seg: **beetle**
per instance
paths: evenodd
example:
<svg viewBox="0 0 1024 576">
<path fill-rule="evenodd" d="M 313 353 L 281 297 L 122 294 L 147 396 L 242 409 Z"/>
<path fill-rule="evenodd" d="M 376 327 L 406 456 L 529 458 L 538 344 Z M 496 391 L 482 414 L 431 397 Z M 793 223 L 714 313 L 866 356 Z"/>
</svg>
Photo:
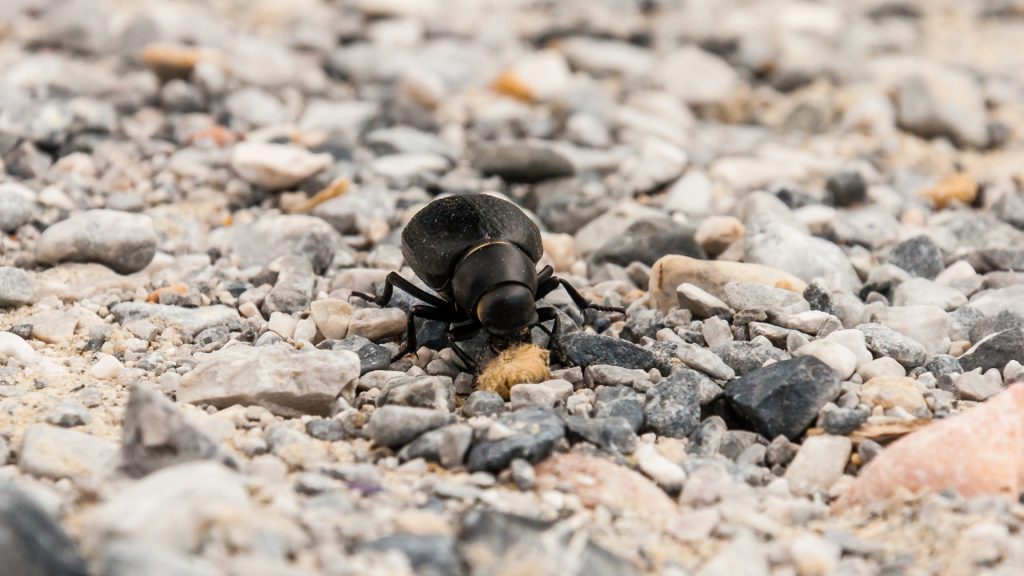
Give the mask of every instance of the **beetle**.
<svg viewBox="0 0 1024 576">
<path fill-rule="evenodd" d="M 430 293 L 394 271 L 387 275 L 382 293 L 377 297 L 357 291 L 352 294 L 383 307 L 390 302 L 395 287 L 426 303 L 413 306 L 408 318 L 406 342 L 397 357 L 416 349 L 416 317 L 448 323 L 446 335 L 453 350 L 468 368 L 476 364 L 455 342 L 468 340 L 483 330 L 490 336 L 492 350 L 528 339 L 531 327 L 538 326 L 550 336 L 550 342 L 557 347 L 558 315 L 554 308 L 537 308 L 537 301 L 562 286 L 578 308 L 623 313 L 623 308 L 598 305 L 585 298 L 567 281 L 554 275 L 552 266 L 535 269 L 543 253 L 541 234 L 537 225 L 512 202 L 487 194 L 465 194 L 437 198 L 416 213 L 401 233 L 402 254 L 416 275 L 438 295 Z M 542 325 L 545 321 L 554 321 L 554 330 Z"/>
</svg>

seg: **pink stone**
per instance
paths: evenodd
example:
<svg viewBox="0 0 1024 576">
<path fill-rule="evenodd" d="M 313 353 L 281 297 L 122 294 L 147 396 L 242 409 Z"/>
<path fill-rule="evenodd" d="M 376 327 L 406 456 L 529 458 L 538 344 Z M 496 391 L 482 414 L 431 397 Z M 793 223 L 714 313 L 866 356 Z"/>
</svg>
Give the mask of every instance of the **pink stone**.
<svg viewBox="0 0 1024 576">
<path fill-rule="evenodd" d="M 908 435 L 895 442 L 867 465 L 845 494 L 833 506 L 838 511 L 888 499 L 901 493 L 916 494 L 954 489 L 965 497 L 1000 494 L 1015 498 L 1024 486 L 1024 384 L 1016 384 L 967 412 L 932 424 Z"/>
</svg>

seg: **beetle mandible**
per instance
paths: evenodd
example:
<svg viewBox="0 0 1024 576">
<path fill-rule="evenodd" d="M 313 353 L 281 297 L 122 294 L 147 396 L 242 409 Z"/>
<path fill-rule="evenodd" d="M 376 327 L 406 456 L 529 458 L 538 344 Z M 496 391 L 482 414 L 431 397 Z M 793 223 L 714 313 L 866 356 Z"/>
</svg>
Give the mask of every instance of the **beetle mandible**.
<svg viewBox="0 0 1024 576">
<path fill-rule="evenodd" d="M 537 301 L 562 286 L 578 308 L 624 313 L 622 308 L 597 305 L 585 298 L 567 281 L 556 276 L 551 265 L 537 271 L 536 266 L 544 252 L 539 227 L 512 202 L 485 194 L 466 194 L 437 198 L 415 214 L 402 232 L 402 250 L 405 260 L 419 278 L 438 294 L 430 294 L 396 272 L 388 273 L 380 297 L 354 291 L 355 296 L 386 306 L 395 286 L 426 303 L 413 306 L 409 315 L 406 342 L 397 357 L 416 349 L 416 317 L 448 323 L 447 337 L 453 350 L 468 367 L 476 366 L 468 354 L 454 343 L 470 339 L 482 329 L 490 335 L 492 344 L 528 340 L 530 327 L 537 326 L 548 333 L 554 345 L 558 328 L 558 316 L 554 308 L 537 309 Z M 541 322 L 555 321 L 554 330 L 549 330 Z"/>
</svg>

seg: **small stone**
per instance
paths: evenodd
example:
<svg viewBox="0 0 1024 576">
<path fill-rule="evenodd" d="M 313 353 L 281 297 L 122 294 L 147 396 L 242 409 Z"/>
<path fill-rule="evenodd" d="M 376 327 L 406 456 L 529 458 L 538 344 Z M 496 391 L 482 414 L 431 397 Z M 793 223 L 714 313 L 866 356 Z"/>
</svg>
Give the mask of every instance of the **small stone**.
<svg viewBox="0 0 1024 576">
<path fill-rule="evenodd" d="M 742 574 L 746 576 L 766 576 L 770 574 L 768 557 L 763 545 L 752 535 L 742 534 L 730 541 L 719 549 L 712 558 L 702 565 L 700 569 L 694 574 L 697 576 L 718 576 Z"/>
<path fill-rule="evenodd" d="M 505 411 L 505 402 L 499 395 L 493 392 L 481 390 L 476 390 L 470 394 L 463 405 L 462 409 L 463 415 L 469 418 L 480 416 L 495 416 Z"/>
<path fill-rule="evenodd" d="M 789 359 L 790 355 L 785 352 L 774 347 L 769 343 L 762 343 L 742 341 L 732 341 L 717 347 L 712 351 L 736 372 L 739 377 L 759 369 L 769 362 L 776 362 Z"/>
<path fill-rule="evenodd" d="M 888 263 L 899 267 L 912 275 L 929 279 L 935 279 L 945 268 L 943 255 L 938 246 L 927 236 L 922 235 L 904 241 L 893 248 L 888 257 Z"/>
<path fill-rule="evenodd" d="M 992 369 L 1002 370 L 1011 361 L 1024 362 L 1024 328 L 1012 328 L 992 335 L 980 341 L 958 359 L 963 371 L 970 371 L 980 368 L 986 371 Z"/>
<path fill-rule="evenodd" d="M 789 547 L 789 553 L 797 569 L 799 576 L 827 576 L 834 573 L 839 563 L 843 550 L 839 545 L 823 537 L 810 533 L 800 535 L 793 539 Z"/>
<path fill-rule="evenodd" d="M 637 438 L 635 431 L 625 418 L 615 416 L 590 418 L 583 416 L 568 416 L 564 418 L 567 434 L 571 438 L 579 438 L 608 450 L 624 454 L 632 454 L 636 448 Z"/>
<path fill-rule="evenodd" d="M 565 430 L 562 421 L 552 409 L 534 406 L 525 408 L 498 416 L 498 423 L 511 431 L 511 435 L 498 439 L 478 438 L 470 449 L 467 459 L 467 467 L 471 472 L 482 471 L 496 472 L 505 468 L 514 458 L 521 458 L 533 463 L 539 462 L 550 454 L 558 440 L 564 436 Z"/>
<path fill-rule="evenodd" d="M 0 266 L 0 308 L 16 308 L 31 303 L 34 292 L 33 282 L 30 276 L 23 270 L 16 268 Z"/>
<path fill-rule="evenodd" d="M 649 370 L 655 367 L 664 374 L 669 371 L 666 363 L 658 358 L 650 351 L 632 343 L 608 336 L 582 332 L 572 332 L 562 338 L 562 345 L 572 364 L 585 368 L 593 365 L 604 364 L 630 369 Z"/>
<path fill-rule="evenodd" d="M 934 355 L 948 353 L 951 341 L 948 335 L 950 327 L 950 321 L 946 312 L 935 306 L 901 306 L 882 309 L 873 315 L 875 321 L 920 343 L 925 349 L 929 357 Z"/>
<path fill-rule="evenodd" d="M 861 173 L 857 170 L 844 170 L 829 177 L 826 183 L 826 190 L 832 203 L 837 206 L 846 207 L 865 202 L 867 195 L 867 183 Z"/>
<path fill-rule="evenodd" d="M 854 374 L 858 364 L 858 359 L 850 350 L 835 341 L 823 340 L 816 340 L 802 346 L 793 352 L 793 357 L 812 356 L 822 361 L 836 372 L 842 380 L 847 380 Z"/>
<path fill-rule="evenodd" d="M 377 406 L 390 404 L 450 411 L 455 408 L 454 389 L 451 378 L 443 376 L 402 376 L 386 381 L 377 399 Z"/>
<path fill-rule="evenodd" d="M 738 74 L 722 59 L 695 46 L 683 46 L 666 55 L 656 67 L 655 76 L 661 78 L 667 90 L 688 104 L 714 105 L 729 100 L 739 88 L 741 84 Z M 694 78 L 702 78 L 701 82 L 697 83 L 687 80 Z"/>
<path fill-rule="evenodd" d="M 962 374 L 964 370 L 958 360 L 952 356 L 939 354 L 935 356 L 924 365 L 925 370 L 929 372 L 938 379 L 946 375 L 955 374 Z"/>
<path fill-rule="evenodd" d="M 404 555 L 415 574 L 426 576 L 442 576 L 458 573 L 460 564 L 454 539 L 448 535 L 395 533 L 363 544 L 359 550 L 376 550 L 381 551 L 394 550 Z M 290 576 L 282 573 L 281 576 Z"/>
<path fill-rule="evenodd" d="M 863 333 L 868 349 L 877 356 L 893 358 L 905 368 L 910 369 L 923 365 L 927 359 L 928 353 L 920 343 L 881 324 L 871 323 L 859 325 L 855 327 Z"/>
<path fill-rule="evenodd" d="M 840 391 L 840 380 L 838 374 L 817 358 L 806 356 L 776 363 L 749 373 L 739 379 L 729 382 L 725 388 L 725 397 L 762 437 L 774 438 L 780 434 L 795 440 L 813 423 L 822 407 L 837 397 Z"/>
<path fill-rule="evenodd" d="M 716 317 L 709 318 L 702 323 L 702 335 L 709 348 L 713 349 L 724 344 L 731 342 L 734 337 L 728 322 L 721 318 Z"/>
<path fill-rule="evenodd" d="M 695 318 L 707 318 L 730 315 L 734 312 L 730 306 L 718 298 L 692 284 L 684 283 L 677 287 L 676 292 L 679 306 L 692 312 Z"/>
<path fill-rule="evenodd" d="M 438 428 L 448 422 L 449 416 L 447 412 L 426 408 L 392 405 L 387 405 L 378 408 L 370 418 L 367 431 L 370 438 L 378 445 L 393 448 L 399 448 L 414 440 L 422 434 L 431 430 Z"/>
<path fill-rule="evenodd" d="M 705 377 L 691 370 L 677 369 L 666 379 L 647 392 L 647 396 L 644 408 L 644 419 L 647 427 L 662 436 L 677 438 L 686 438 L 700 424 L 700 405 L 698 393 L 698 381 Z"/>
<path fill-rule="evenodd" d="M 536 481 L 536 474 L 533 466 L 528 461 L 518 458 L 511 461 L 510 470 L 513 481 L 517 488 L 522 491 L 532 490 Z"/>
<path fill-rule="evenodd" d="M 164 468 L 195 460 L 218 459 L 227 463 L 228 459 L 215 441 L 189 421 L 172 402 L 148 385 L 138 381 L 131 387 L 124 416 L 121 452 L 121 467 L 129 476 L 140 477 Z"/>
<path fill-rule="evenodd" d="M 34 424 L 25 429 L 19 456 L 18 465 L 24 472 L 53 479 L 86 477 L 99 478 L 111 471 L 116 461 L 117 449 L 113 443 L 89 434 L 41 424 Z"/>
<path fill-rule="evenodd" d="M 332 262 L 345 252 L 340 234 L 321 218 L 306 215 L 293 214 L 289 215 L 267 215 L 247 224 L 240 224 L 211 231 L 209 244 L 242 268 L 257 266 L 266 267 L 283 255 L 298 254 L 307 258 L 317 273 L 323 273 Z"/>
<path fill-rule="evenodd" d="M 200 308 L 188 308 L 177 306 L 139 302 L 123 302 L 112 307 L 111 312 L 119 323 L 126 325 L 145 320 L 153 324 L 178 327 L 186 334 L 193 336 L 213 327 L 225 327 L 230 330 L 238 330 L 242 327 L 239 315 L 235 309 L 219 305 L 207 306 Z"/>
<path fill-rule="evenodd" d="M 267 328 L 285 339 L 291 338 L 295 330 L 296 322 L 295 318 L 283 312 L 273 312 L 270 317 Z"/>
<path fill-rule="evenodd" d="M 272 190 L 278 190 L 290 188 L 328 167 L 332 162 L 331 156 L 325 153 L 315 154 L 297 146 L 282 144 L 272 144 L 257 142 L 242 142 L 234 146 L 231 157 L 231 167 L 241 178 L 252 184 Z"/>
<path fill-rule="evenodd" d="M 900 127 L 923 138 L 948 137 L 958 145 L 981 148 L 987 144 L 989 139 L 984 98 L 980 87 L 972 75 L 953 67 L 929 63 L 921 63 L 910 68 L 897 86 L 898 118 Z"/>
<path fill-rule="evenodd" d="M 849 438 L 841 436 L 822 435 L 808 438 L 803 443 L 792 462 L 787 469 L 785 476 L 795 494 L 806 495 L 819 491 L 827 491 L 842 475 L 852 451 L 852 443 Z"/>
<path fill-rule="evenodd" d="M 594 407 L 594 418 L 623 417 L 636 433 L 640 430 L 644 421 L 644 409 L 640 401 L 639 395 L 631 388 L 611 385 L 613 386 L 600 386 L 596 388 Z"/>
<path fill-rule="evenodd" d="M 695 234 L 694 239 L 709 256 L 714 257 L 723 253 L 731 246 L 743 238 L 745 229 L 741 221 L 734 217 L 728 216 L 712 216 L 702 221 Z"/>
<path fill-rule="evenodd" d="M 912 414 L 929 414 L 927 403 L 916 382 L 913 378 L 904 378 L 875 378 L 863 384 L 859 393 L 862 402 L 870 406 L 877 406 L 887 409 L 899 407 Z"/>
<path fill-rule="evenodd" d="M 960 399 L 974 401 L 984 401 L 1002 391 L 1003 385 L 1002 377 L 998 369 L 990 369 L 982 373 L 981 367 L 959 375 L 955 380 L 956 390 Z"/>
<path fill-rule="evenodd" d="M 318 348 L 339 351 L 352 351 L 359 357 L 361 366 L 360 375 L 377 370 L 387 370 L 391 364 L 392 352 L 386 347 L 376 344 L 361 336 L 352 335 L 340 340 L 326 340 L 317 345 Z"/>
<path fill-rule="evenodd" d="M 233 346 L 210 354 L 182 379 L 177 394 L 178 401 L 226 407 L 235 404 L 264 406 L 276 414 L 292 417 L 307 413 L 326 415 L 336 397 L 341 396 L 351 401 L 360 371 L 360 362 L 355 353 L 344 351 L 311 350 L 297 353 L 284 346 L 269 346 L 257 348 L 246 346 Z"/>
<path fill-rule="evenodd" d="M 548 179 L 570 176 L 574 174 L 575 169 L 571 162 L 555 150 L 546 145 L 528 142 L 506 142 L 504 143 L 490 143 L 480 146 L 473 157 L 473 166 L 486 176 L 497 176 L 509 182 L 533 183 Z"/>
<path fill-rule="evenodd" d="M 79 262 L 98 262 L 121 274 L 130 274 L 143 269 L 151 262 L 156 252 L 158 238 L 151 219 L 147 216 L 107 210 L 90 210 L 75 215 L 46 229 L 36 245 L 36 259 L 43 264 L 55 264 L 66 261 Z"/>
<path fill-rule="evenodd" d="M 353 308 L 348 302 L 338 299 L 325 299 L 312 302 L 310 306 L 311 315 L 318 329 L 325 339 L 332 340 L 340 340 L 347 336 Z"/>
<path fill-rule="evenodd" d="M 822 418 L 822 426 L 827 434 L 842 436 L 848 436 L 866 422 L 871 414 L 869 410 L 865 409 L 851 408 L 836 408 L 825 411 Z"/>
<path fill-rule="evenodd" d="M 802 293 L 806 288 L 806 283 L 793 275 L 762 265 L 737 262 L 700 260 L 683 256 L 672 255 L 664 257 L 657 261 L 652 268 L 649 290 L 655 307 L 666 312 L 678 304 L 676 290 L 681 284 L 689 283 L 718 298 L 723 298 L 725 294 L 725 286 L 730 282 L 753 283 Z"/>
<path fill-rule="evenodd" d="M 48 310 L 31 315 L 25 321 L 32 326 L 31 338 L 50 344 L 64 344 L 69 342 L 73 339 L 78 323 L 74 317 L 66 312 L 59 310 Z"/>
<path fill-rule="evenodd" d="M 676 355 L 687 367 L 692 368 L 718 380 L 729 380 L 735 377 L 735 371 L 725 363 L 713 352 L 705 348 L 685 342 L 676 342 Z"/>
<path fill-rule="evenodd" d="M 61 402 L 52 410 L 46 415 L 46 422 L 58 426 L 65 428 L 70 428 L 87 424 L 91 421 L 91 416 L 87 408 L 78 402 L 68 399 Z"/>
<path fill-rule="evenodd" d="M 653 444 L 644 443 L 638 446 L 635 454 L 638 469 L 669 493 L 674 493 L 679 491 L 686 479 L 686 475 L 682 468 L 663 456 Z"/>
<path fill-rule="evenodd" d="M 271 315 L 276 312 L 282 312 L 288 314 L 303 311 L 309 307 L 316 280 L 311 264 L 308 259 L 299 255 L 292 254 L 283 256 L 271 263 L 268 269 L 278 273 L 277 280 L 273 287 L 263 300 L 262 311 L 265 315 Z"/>
<path fill-rule="evenodd" d="M 518 60 L 496 80 L 494 87 L 495 91 L 516 98 L 529 101 L 546 101 L 557 100 L 564 96 L 570 86 L 571 72 L 564 56 L 559 52 L 552 50 L 542 50 L 537 52 L 529 53 Z"/>
<path fill-rule="evenodd" d="M 74 543 L 58 522 L 47 513 L 30 495 L 19 488 L 17 483 L 5 482 L 0 485 L 0 555 L 4 560 L 4 572 L 12 575 L 37 576 L 85 576 L 89 573 L 85 562 L 79 553 Z"/>
<path fill-rule="evenodd" d="M 29 188 L 17 183 L 5 183 L 0 185 L 0 232 L 7 233 L 13 233 L 19 228 L 30 221 L 38 211 L 35 200 L 35 195 Z"/>
<path fill-rule="evenodd" d="M 946 311 L 952 311 L 967 303 L 967 297 L 957 289 L 940 285 L 935 282 L 922 278 L 913 278 L 902 283 L 895 289 L 892 300 L 893 306 L 899 307 L 908 306 L 932 306 L 940 308 Z"/>
<path fill-rule="evenodd" d="M 877 377 L 892 378 L 900 378 L 906 376 L 906 371 L 902 365 L 894 359 L 889 357 L 881 357 L 865 364 L 858 369 L 857 373 L 861 378 L 865 382 Z"/>
<path fill-rule="evenodd" d="M 317 419 L 306 422 L 306 431 L 311 437 L 328 442 L 335 442 L 347 439 L 350 435 L 348 430 L 345 425 L 341 420 L 333 419 Z"/>
</svg>

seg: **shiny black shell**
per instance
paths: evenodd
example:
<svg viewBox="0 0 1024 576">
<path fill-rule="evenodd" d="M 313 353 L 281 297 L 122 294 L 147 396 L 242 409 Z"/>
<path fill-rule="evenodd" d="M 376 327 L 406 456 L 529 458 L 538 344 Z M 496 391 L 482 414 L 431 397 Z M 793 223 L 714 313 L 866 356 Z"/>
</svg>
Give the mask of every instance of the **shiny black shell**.
<svg viewBox="0 0 1024 576">
<path fill-rule="evenodd" d="M 419 211 L 406 226 L 402 234 L 402 250 L 406 262 L 426 284 L 446 297 L 450 297 L 448 288 L 455 266 L 466 252 L 477 246 L 494 241 L 506 241 L 519 246 L 536 264 L 544 254 L 539 227 L 513 203 L 493 196 L 482 194 L 452 195 L 435 200 Z"/>
</svg>

